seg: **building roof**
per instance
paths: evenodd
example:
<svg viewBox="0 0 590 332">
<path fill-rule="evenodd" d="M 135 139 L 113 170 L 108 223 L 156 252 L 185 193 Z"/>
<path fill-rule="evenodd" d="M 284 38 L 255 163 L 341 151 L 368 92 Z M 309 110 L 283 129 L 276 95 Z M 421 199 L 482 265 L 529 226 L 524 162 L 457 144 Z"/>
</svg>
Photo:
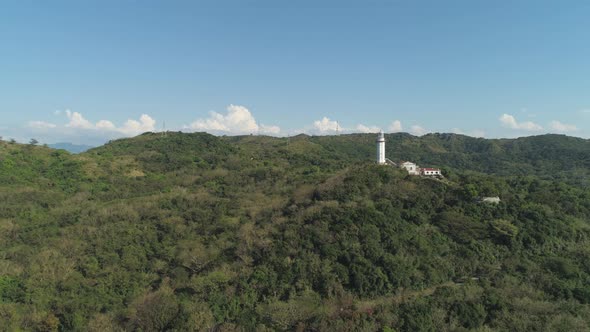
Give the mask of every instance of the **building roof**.
<svg viewBox="0 0 590 332">
<path fill-rule="evenodd" d="M 497 203 L 501 202 L 501 201 L 500 197 L 496 196 L 494 197 L 482 197 L 481 200 L 482 202 L 491 203 Z"/>
<path fill-rule="evenodd" d="M 440 169 L 436 168 L 423 168 L 420 170 L 427 171 L 440 171 Z"/>
</svg>

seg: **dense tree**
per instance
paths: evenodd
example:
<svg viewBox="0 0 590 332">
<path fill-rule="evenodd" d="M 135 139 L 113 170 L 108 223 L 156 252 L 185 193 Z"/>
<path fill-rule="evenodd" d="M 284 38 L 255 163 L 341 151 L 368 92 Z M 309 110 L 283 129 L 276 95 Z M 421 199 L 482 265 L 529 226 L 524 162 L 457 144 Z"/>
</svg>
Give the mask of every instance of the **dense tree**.
<svg viewBox="0 0 590 332">
<path fill-rule="evenodd" d="M 77 156 L 61 151 L 0 141 L 0 331 L 25 330 L 154 331 L 327 330 L 350 331 L 475 331 L 587 330 L 590 323 L 590 174 L 589 141 L 556 135 L 504 140 L 488 140 L 448 134 L 430 134 L 419 138 L 404 134 L 387 135 L 390 159 L 410 159 L 424 165 L 444 166 L 444 181 L 409 176 L 399 169 L 373 164 L 374 135 L 275 138 L 262 136 L 216 137 L 204 133 L 162 135 L 147 133 L 131 139 L 116 140 Z M 483 204 L 480 197 L 500 195 L 500 204 Z"/>
</svg>

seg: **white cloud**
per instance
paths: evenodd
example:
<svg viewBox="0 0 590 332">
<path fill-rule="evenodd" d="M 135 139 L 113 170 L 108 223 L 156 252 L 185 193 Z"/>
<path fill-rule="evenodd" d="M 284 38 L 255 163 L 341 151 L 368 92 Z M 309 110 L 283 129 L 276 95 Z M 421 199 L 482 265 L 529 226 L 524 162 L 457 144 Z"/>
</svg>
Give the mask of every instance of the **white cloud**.
<svg viewBox="0 0 590 332">
<path fill-rule="evenodd" d="M 581 109 L 579 112 L 581 113 L 588 114 L 590 113 L 590 109 Z"/>
<path fill-rule="evenodd" d="M 429 131 L 422 127 L 418 125 L 413 125 L 410 130 L 410 133 L 416 136 L 420 136 L 424 135 L 429 132 Z"/>
<path fill-rule="evenodd" d="M 403 129 L 401 122 L 402 121 L 396 120 L 394 121 L 393 121 L 389 127 L 389 131 L 392 132 L 401 132 Z"/>
<path fill-rule="evenodd" d="M 538 131 L 543 129 L 543 127 L 535 123 L 530 121 L 522 122 L 518 123 L 514 116 L 507 114 L 503 114 L 499 119 L 503 126 L 508 128 L 529 131 Z"/>
<path fill-rule="evenodd" d="M 96 127 L 97 129 L 106 130 L 116 130 L 116 126 L 110 121 L 106 120 L 101 120 L 96 123 Z"/>
<path fill-rule="evenodd" d="M 262 124 L 259 127 L 259 132 L 265 134 L 273 134 L 275 135 L 280 133 L 280 127 L 276 126 L 269 126 Z"/>
<path fill-rule="evenodd" d="M 519 127 L 518 123 L 517 123 L 515 118 L 512 116 L 507 114 L 503 114 L 499 119 L 503 125 L 503 126 L 508 127 L 514 129 L 518 129 Z"/>
<path fill-rule="evenodd" d="M 340 126 L 338 122 L 327 117 L 324 117 L 319 120 L 314 121 L 311 126 L 312 127 L 307 127 L 307 130 L 301 130 L 304 132 L 309 132 L 309 133 L 322 135 L 325 134 L 346 133 L 377 133 L 383 130 L 382 127 L 374 125 L 357 124 L 356 126 L 348 128 Z M 389 132 L 399 132 L 403 130 L 401 122 L 398 120 L 394 120 L 388 127 Z M 415 128 L 418 132 L 422 132 L 419 129 Z"/>
<path fill-rule="evenodd" d="M 56 125 L 55 124 L 42 121 L 31 121 L 28 123 L 28 127 L 38 129 L 51 129 L 56 127 Z"/>
<path fill-rule="evenodd" d="M 84 118 L 80 113 L 76 112 L 72 112 L 69 110 L 65 110 L 66 115 L 70 121 L 66 126 L 67 127 L 75 128 L 88 129 L 92 129 L 94 126 L 91 122 Z"/>
<path fill-rule="evenodd" d="M 139 121 L 134 120 L 130 119 L 126 121 L 124 125 L 120 128 L 116 128 L 114 129 L 126 135 L 131 136 L 137 135 L 143 133 L 143 132 L 154 131 L 156 122 L 153 118 L 146 114 L 141 114 Z M 101 120 L 97 124 L 97 128 L 99 124 L 107 125 L 112 131 L 113 125 L 110 121 Z"/>
<path fill-rule="evenodd" d="M 380 132 L 381 129 L 379 127 L 375 126 L 366 126 L 362 124 L 358 124 L 356 128 L 357 131 L 363 133 L 376 133 Z"/>
<path fill-rule="evenodd" d="M 317 132 L 321 133 L 334 132 L 339 130 L 339 126 L 337 122 L 329 119 L 330 118 L 324 117 L 320 120 L 315 121 L 314 120 L 313 127 Z"/>
<path fill-rule="evenodd" d="M 122 127 L 117 127 L 112 121 L 106 120 L 101 120 L 95 123 L 95 124 L 86 119 L 80 112 L 73 112 L 69 110 L 62 111 L 53 112 L 57 115 L 64 113 L 69 120 L 70 121 L 63 126 L 66 128 L 70 128 L 77 131 L 84 130 L 89 130 L 99 132 L 115 134 L 121 134 L 125 136 L 134 136 L 149 131 L 154 131 L 156 122 L 153 118 L 146 114 L 142 114 L 138 120 L 128 119 Z M 37 127 L 41 125 L 39 121 L 35 121 L 28 124 L 36 123 Z M 47 128 L 58 128 L 54 125 L 51 127 L 44 127 Z"/>
<path fill-rule="evenodd" d="M 577 131 L 578 129 L 575 125 L 565 124 L 558 121 L 552 121 L 550 124 L 550 128 L 555 131 L 558 132 L 568 132 Z"/>
<path fill-rule="evenodd" d="M 205 120 L 199 119 L 192 123 L 188 128 L 196 130 L 203 130 L 224 131 L 229 131 L 230 129 L 224 124 L 225 120 L 224 116 L 218 113 L 211 111 L 210 114 L 210 118 Z"/>
<path fill-rule="evenodd" d="M 185 128 L 193 130 L 220 132 L 225 132 L 233 134 L 246 134 L 255 133 L 278 134 L 280 131 L 280 127 L 271 125 L 266 125 L 262 124 L 258 125 L 254 117 L 246 107 L 232 104 L 227 109 L 227 114 L 224 115 L 213 111 L 210 112 L 209 118 L 203 119 L 198 119 Z"/>
<path fill-rule="evenodd" d="M 485 137 L 485 131 L 476 129 L 468 133 L 468 136 L 476 137 L 477 138 L 481 138 Z"/>
</svg>

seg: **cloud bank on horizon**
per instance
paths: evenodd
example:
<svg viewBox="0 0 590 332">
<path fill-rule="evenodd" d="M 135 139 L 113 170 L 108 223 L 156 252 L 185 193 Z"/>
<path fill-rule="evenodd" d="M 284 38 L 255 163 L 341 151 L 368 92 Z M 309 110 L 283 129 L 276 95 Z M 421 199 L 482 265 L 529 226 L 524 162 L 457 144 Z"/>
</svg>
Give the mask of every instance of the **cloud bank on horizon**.
<svg viewBox="0 0 590 332">
<path fill-rule="evenodd" d="M 107 133 L 117 133 L 123 136 L 134 136 L 147 131 L 154 131 L 156 122 L 153 118 L 146 114 L 142 114 L 138 120 L 128 119 L 122 126 L 118 127 L 112 122 L 108 120 L 100 120 L 94 124 L 82 116 L 82 113 L 68 110 L 64 111 L 56 111 L 55 115 L 65 114 L 69 122 L 63 125 L 58 125 L 53 123 L 41 121 L 31 121 L 27 124 L 29 128 L 46 130 L 51 129 L 61 130 L 68 129 L 83 131 L 88 130 Z"/>
<path fill-rule="evenodd" d="M 188 126 L 184 126 L 183 129 L 193 131 L 203 131 L 215 133 L 240 134 L 261 134 L 276 135 L 280 134 L 281 130 L 279 126 L 258 124 L 251 112 L 246 107 L 232 104 L 227 107 L 227 114 L 224 115 L 211 110 L 209 118 L 196 120 Z"/>
<path fill-rule="evenodd" d="M 325 116 L 300 129 L 292 130 L 285 130 L 279 126 L 259 123 L 249 109 L 245 106 L 230 104 L 223 113 L 210 111 L 208 117 L 198 118 L 189 124 L 181 126 L 180 130 L 189 132 L 202 131 L 218 135 L 245 135 L 249 134 L 281 136 L 303 133 L 314 135 L 328 135 L 340 133 L 375 133 L 382 131 L 391 133 L 404 131 L 405 127 L 400 120 L 393 120 L 390 124 L 383 127 L 375 125 L 360 123 L 350 127 L 342 126 L 337 121 Z M 129 119 L 118 127 L 113 121 L 103 119 L 95 122 L 86 119 L 81 112 L 67 110 L 54 112 L 57 116 L 65 116 L 67 122 L 60 124 L 36 120 L 28 123 L 26 127 L 31 130 L 33 134 L 43 134 L 47 136 L 63 134 L 70 138 L 90 136 L 107 139 L 135 136 L 145 132 L 156 131 L 156 120 L 148 114 L 142 114 L 138 120 Z M 553 120 L 545 127 L 540 124 L 530 121 L 518 121 L 514 115 L 504 113 L 498 119 L 500 126 L 518 133 L 538 133 L 543 131 L 557 133 L 571 133 L 579 130 L 577 126 Z M 419 124 L 411 124 L 406 131 L 415 136 L 421 136 L 433 132 Z M 481 130 L 464 131 L 459 128 L 451 128 L 449 132 L 476 137 L 485 137 L 485 132 Z M 579 113 L 589 113 L 582 109 Z"/>
<path fill-rule="evenodd" d="M 544 127 L 539 124 L 535 123 L 531 121 L 526 121 L 520 122 L 512 115 L 504 113 L 499 119 L 499 120 L 504 127 L 511 129 L 524 131 L 531 132 L 536 132 L 544 130 Z M 549 123 L 549 132 L 560 133 L 569 133 L 574 132 L 579 130 L 576 125 L 566 124 L 556 120 L 554 120 Z"/>
</svg>

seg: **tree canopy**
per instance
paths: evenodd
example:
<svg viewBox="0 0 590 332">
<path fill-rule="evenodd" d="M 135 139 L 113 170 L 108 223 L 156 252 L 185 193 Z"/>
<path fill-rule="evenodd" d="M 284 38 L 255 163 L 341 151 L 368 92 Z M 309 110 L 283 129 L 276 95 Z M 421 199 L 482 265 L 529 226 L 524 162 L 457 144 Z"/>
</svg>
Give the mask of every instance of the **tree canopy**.
<svg viewBox="0 0 590 332">
<path fill-rule="evenodd" d="M 0 143 L 0 330 L 63 331 L 251 331 L 255 330 L 342 331 L 587 331 L 590 325 L 590 141 L 565 136 L 549 135 L 508 140 L 489 140 L 450 134 L 430 134 L 419 138 L 405 134 L 386 135 L 388 158 L 443 168 L 444 180 L 410 176 L 400 169 L 374 164 L 374 135 L 355 135 L 277 138 L 261 136 L 216 137 L 208 134 L 148 133 L 133 138 L 117 140 L 78 155 L 41 146 Z M 481 196 L 500 196 L 500 204 L 482 204 Z"/>
</svg>

